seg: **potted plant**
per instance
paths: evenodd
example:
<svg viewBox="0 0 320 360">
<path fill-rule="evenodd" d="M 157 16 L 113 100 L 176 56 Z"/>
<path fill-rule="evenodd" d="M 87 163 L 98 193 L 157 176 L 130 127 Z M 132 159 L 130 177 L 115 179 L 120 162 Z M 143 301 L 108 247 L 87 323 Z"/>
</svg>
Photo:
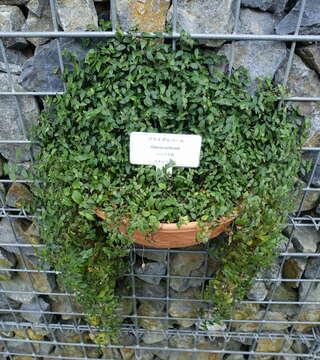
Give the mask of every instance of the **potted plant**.
<svg viewBox="0 0 320 360">
<path fill-rule="evenodd" d="M 212 222 L 205 225 L 205 227 L 200 227 L 197 221 L 187 222 L 183 224 L 173 223 L 162 223 L 151 233 L 143 233 L 137 229 L 133 233 L 131 236 L 132 240 L 137 244 L 144 246 L 159 248 L 181 248 L 195 245 L 199 243 L 199 241 L 203 241 L 203 238 L 199 237 L 203 229 L 208 239 L 212 239 L 216 237 L 227 230 L 230 225 L 234 220 L 236 216 L 236 211 L 234 211 L 227 217 L 222 217 L 216 222 Z M 128 220 L 124 220 L 119 227 L 119 231 L 126 234 Z M 96 215 L 103 220 L 106 220 L 106 216 L 104 212 L 99 209 L 96 209 Z"/>
<path fill-rule="evenodd" d="M 65 74 L 66 93 L 48 98 L 35 134 L 40 144 L 40 149 L 35 167 L 35 177 L 40 180 L 34 189 L 38 205 L 41 209 L 41 234 L 46 246 L 44 255 L 54 268 L 63 272 L 66 283 L 78 294 L 78 299 L 88 313 L 98 315 L 104 326 L 113 330 L 119 323 L 114 315 L 118 302 L 115 290 L 119 279 L 127 266 L 126 256 L 137 235 L 143 245 L 167 247 L 189 245 L 170 242 L 171 235 L 164 244 L 154 243 L 159 226 L 173 228 L 178 233 L 194 225 L 192 239 L 198 242 L 208 240 L 215 225 L 225 230 L 232 222 L 223 250 L 222 267 L 207 285 L 206 296 L 213 300 L 215 320 L 227 317 L 234 302 L 243 297 L 257 270 L 271 261 L 282 224 L 292 204 L 289 194 L 294 187 L 300 160 L 299 150 L 303 140 L 306 123 L 294 107 L 279 106 L 279 100 L 284 94 L 284 90 L 267 79 L 261 81 L 254 95 L 249 94 L 247 90 L 250 80 L 244 69 L 235 70 L 229 78 L 226 73 L 216 70 L 223 59 L 213 51 L 206 51 L 183 34 L 175 52 L 168 43 L 148 38 L 125 37 L 119 34 L 115 38 L 100 43 L 81 61 L 74 60 L 74 71 Z M 132 132 L 194 134 L 202 136 L 200 164 L 197 168 L 174 168 L 170 176 L 166 168 L 131 164 L 129 160 L 129 137 Z"/>
</svg>

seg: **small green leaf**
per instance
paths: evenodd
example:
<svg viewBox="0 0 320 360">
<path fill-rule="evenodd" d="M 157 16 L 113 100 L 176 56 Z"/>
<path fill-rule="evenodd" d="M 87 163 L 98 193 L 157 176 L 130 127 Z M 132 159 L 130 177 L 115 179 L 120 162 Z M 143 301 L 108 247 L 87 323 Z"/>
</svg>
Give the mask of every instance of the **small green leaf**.
<svg viewBox="0 0 320 360">
<path fill-rule="evenodd" d="M 82 201 L 82 196 L 80 192 L 76 190 L 75 189 L 72 193 L 72 199 L 78 204 L 80 204 Z"/>
</svg>

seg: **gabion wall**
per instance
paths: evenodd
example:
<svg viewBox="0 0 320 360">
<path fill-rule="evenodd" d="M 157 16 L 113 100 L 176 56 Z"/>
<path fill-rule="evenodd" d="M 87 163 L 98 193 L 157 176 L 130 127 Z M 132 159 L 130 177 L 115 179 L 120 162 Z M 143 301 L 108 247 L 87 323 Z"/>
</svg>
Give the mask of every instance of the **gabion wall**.
<svg viewBox="0 0 320 360">
<path fill-rule="evenodd" d="M 159 0 L 75 0 L 0 0 L 0 220 L 0 356 L 4 359 L 160 359 L 164 360 L 195 359 L 225 359 L 232 360 L 255 359 L 320 359 L 320 287 L 319 216 L 320 164 L 319 160 L 320 122 L 320 48 L 317 44 L 320 39 L 320 0 Z M 124 317 L 121 335 L 117 341 L 110 341 L 107 335 L 82 319 L 83 314 L 73 295 L 63 284 L 63 273 L 59 281 L 55 272 L 41 265 L 36 250 L 42 247 L 33 217 L 17 207 L 20 200 L 31 196 L 23 170 L 33 163 L 33 150 L 26 134 L 43 107 L 42 96 L 63 93 L 63 83 L 52 70 L 64 67 L 63 49 L 76 50 L 82 58 L 88 50 L 81 47 L 78 37 L 114 37 L 117 21 L 125 32 L 133 24 L 140 24 L 141 31 L 164 31 L 167 24 L 171 24 L 173 32 L 165 36 L 174 44 L 182 27 L 211 51 L 226 55 L 229 60 L 229 71 L 241 65 L 248 67 L 252 79 L 268 76 L 288 87 L 292 96 L 285 100 L 299 103 L 304 113 L 312 122 L 309 138 L 303 149 L 303 156 L 314 161 L 311 173 L 303 175 L 304 190 L 296 201 L 296 210 L 288 219 L 287 228 L 279 245 L 279 255 L 271 267 L 260 273 L 247 297 L 235 310 L 232 320 L 226 320 L 221 325 L 209 323 L 210 305 L 205 303 L 207 312 L 201 315 L 199 309 L 206 281 L 214 276 L 217 264 L 208 253 L 224 237 L 200 246 L 177 250 L 133 248 L 130 256 L 131 272 L 125 275 L 132 279 L 132 293 L 124 294 L 120 316 Z M 98 18 L 111 19 L 113 31 L 96 33 L 88 30 L 88 25 L 97 26 Z M 10 167 L 15 167 L 17 176 L 14 182 L 10 176 Z"/>
</svg>

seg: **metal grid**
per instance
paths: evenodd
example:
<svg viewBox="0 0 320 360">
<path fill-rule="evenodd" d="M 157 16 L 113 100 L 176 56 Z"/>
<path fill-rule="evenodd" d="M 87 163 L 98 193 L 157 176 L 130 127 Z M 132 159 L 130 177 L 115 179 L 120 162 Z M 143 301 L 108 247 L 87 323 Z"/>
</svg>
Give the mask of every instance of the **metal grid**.
<svg viewBox="0 0 320 360">
<path fill-rule="evenodd" d="M 293 225 L 291 233 L 284 250 L 280 254 L 281 262 L 276 276 L 269 278 L 261 277 L 256 279 L 257 283 L 267 281 L 271 284 L 271 295 L 268 300 L 261 301 L 245 300 L 242 304 L 258 304 L 264 306 L 263 315 L 259 320 L 252 319 L 242 320 L 233 319 L 224 321 L 224 328 L 203 331 L 203 322 L 209 320 L 206 316 L 173 318 L 176 320 L 190 321 L 194 323 L 191 327 L 182 329 L 168 326 L 173 319 L 170 315 L 168 309 L 171 302 L 205 303 L 201 298 L 181 298 L 170 295 L 170 281 L 176 278 L 201 281 L 201 296 L 204 291 L 205 281 L 212 278 L 208 274 L 208 251 L 209 243 L 194 249 L 132 249 L 130 254 L 131 272 L 124 275 L 131 279 L 132 291 L 131 296 L 124 296 L 125 300 L 133 301 L 133 311 L 132 315 L 122 315 L 124 319 L 122 334 L 129 334 L 132 341 L 128 344 L 111 344 L 107 346 L 101 346 L 94 343 L 88 338 L 88 333 L 95 333 L 98 329 L 84 322 L 81 318 L 84 314 L 75 307 L 72 298 L 75 296 L 62 285 L 64 291 L 50 292 L 36 291 L 32 274 L 58 275 L 56 271 L 31 269 L 25 258 L 24 250 L 30 248 L 42 248 L 41 244 L 35 245 L 20 243 L 14 224 L 15 219 L 32 219 L 23 209 L 11 208 L 5 205 L 5 200 L 1 194 L 0 217 L 8 219 L 16 241 L 12 243 L 1 244 L 2 247 L 17 247 L 22 261 L 21 268 L 15 269 L 1 267 L 1 271 L 24 273 L 31 286 L 31 290 L 9 291 L 0 286 L 0 295 L 7 295 L 11 293 L 36 296 L 40 310 L 42 306 L 37 295 L 60 297 L 70 305 L 70 311 L 64 312 L 41 310 L 41 321 L 36 323 L 21 320 L 20 313 L 33 313 L 35 310 L 24 310 L 13 308 L 8 299 L 6 308 L 0 309 L 0 313 L 11 314 L 11 318 L 0 322 L 0 357 L 12 359 L 20 359 L 24 357 L 35 359 L 43 358 L 50 359 L 93 359 L 97 358 L 108 360 L 121 358 L 118 350 L 125 349 L 127 357 L 122 352 L 123 358 L 149 359 L 148 350 L 162 359 L 168 357 L 162 354 L 179 353 L 183 357 L 195 359 L 200 358 L 200 354 L 216 354 L 218 359 L 220 355 L 243 355 L 249 359 L 269 359 L 274 356 L 280 357 L 320 359 L 320 321 L 278 321 L 270 319 L 268 315 L 273 304 L 285 307 L 291 305 L 300 305 L 298 317 L 307 305 L 320 305 L 320 301 L 308 301 L 308 295 L 313 285 L 320 282 L 320 266 L 314 279 L 287 279 L 280 277 L 286 260 L 291 257 L 308 258 L 320 258 L 320 253 L 302 253 L 289 251 L 294 229 L 302 227 L 314 227 L 318 232 L 320 225 L 320 217 L 301 216 L 301 210 L 308 192 L 320 191 L 320 189 L 311 187 L 312 181 L 320 155 L 320 147 L 300 149 L 307 152 L 317 152 L 318 156 L 303 195 L 299 209 L 295 214 L 289 217 L 289 224 Z M 63 71 L 63 63 L 59 39 L 65 37 L 110 38 L 115 36 L 116 24 L 116 0 L 110 0 L 110 19 L 112 23 L 112 31 L 102 32 L 63 32 L 59 30 L 55 0 L 50 0 L 50 6 L 54 31 L 46 32 L 0 32 L 0 50 L 4 59 L 11 91 L 0 91 L 0 96 L 10 96 L 14 97 L 18 115 L 18 125 L 25 140 L 0 140 L 0 144 L 24 145 L 31 144 L 26 135 L 25 121 L 20 100 L 22 96 L 35 96 L 54 95 L 59 92 L 41 92 L 15 91 L 5 48 L 2 39 L 13 37 L 40 37 L 58 39 L 59 70 Z M 236 19 L 233 34 L 190 34 L 195 39 L 217 40 L 222 39 L 232 41 L 230 72 L 232 71 L 235 55 L 234 40 L 286 41 L 291 43 L 283 84 L 287 84 L 297 42 L 320 42 L 320 35 L 298 35 L 306 1 L 302 0 L 298 21 L 294 35 L 258 35 L 238 34 L 241 0 L 237 0 Z M 183 276 L 173 275 L 171 271 L 171 260 L 174 254 L 203 254 L 205 267 L 204 276 Z M 137 274 L 135 268 L 136 259 L 144 250 L 158 254 L 163 254 L 166 258 L 166 275 L 155 275 Z M 279 283 L 293 282 L 306 283 L 308 287 L 303 301 L 276 301 L 273 296 Z M 137 276 L 142 277 L 160 278 L 164 285 L 165 293 L 161 296 L 137 295 L 136 286 Z M 164 302 L 166 309 L 162 315 L 148 316 L 139 315 L 138 307 L 139 301 Z M 177 0 L 172 0 L 173 10 L 172 23 L 173 33 L 164 35 L 166 39 L 171 39 L 175 50 L 175 42 L 179 37 L 177 30 Z M 258 349 L 259 341 L 263 340 L 282 341 L 281 350 L 272 352 L 263 352 Z M 162 321 L 168 325 L 162 330 L 145 330 L 140 323 L 140 319 Z M 161 344 L 147 345 L 142 343 L 141 337 L 147 333 L 163 335 L 164 340 Z M 7 346 L 13 339 L 4 335 L 12 330 L 20 331 L 20 338 L 14 337 L 16 344 L 22 344 L 21 351 L 15 352 Z M 293 340 L 301 344 L 309 343 L 308 352 L 303 350 L 293 353 L 287 352 L 288 346 Z M 289 325 L 288 331 L 265 331 L 267 324 L 283 324 Z M 300 101 L 313 102 L 320 101 L 318 97 L 288 97 L 284 101 Z M 234 324 L 257 324 L 253 331 L 238 331 Z M 170 340 L 172 336 L 189 341 L 187 346 L 173 346 Z M 44 339 L 38 340 L 30 336 L 29 329 L 45 333 Z M 59 332 L 68 332 L 76 335 L 73 341 L 64 341 L 64 337 L 58 336 Z M 66 355 L 64 350 L 69 347 L 78 348 L 81 355 Z M 55 351 L 48 355 L 41 352 L 41 345 L 53 346 Z M 313 325 L 309 332 L 296 332 L 297 325 Z M 235 350 L 230 344 L 235 341 L 248 344 Z M 204 341 L 217 347 L 201 348 Z M 104 348 L 108 350 L 100 353 L 91 350 Z M 70 321 L 61 321 L 60 316 L 69 317 Z M 1 179 L 0 183 L 12 183 L 7 179 Z M 29 183 L 32 181 L 18 180 L 16 182 Z"/>
</svg>

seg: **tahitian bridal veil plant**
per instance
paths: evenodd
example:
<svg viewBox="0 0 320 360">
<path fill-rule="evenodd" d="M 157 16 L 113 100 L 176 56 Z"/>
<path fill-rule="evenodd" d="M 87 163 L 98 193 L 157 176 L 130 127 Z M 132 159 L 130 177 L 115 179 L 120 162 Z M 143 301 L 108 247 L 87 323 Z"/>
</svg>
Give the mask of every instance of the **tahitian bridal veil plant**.
<svg viewBox="0 0 320 360">
<path fill-rule="evenodd" d="M 283 89 L 268 79 L 261 79 L 254 95 L 246 91 L 252 82 L 244 68 L 234 70 L 231 76 L 218 70 L 224 60 L 213 51 L 208 51 L 198 45 L 185 35 L 178 41 L 176 51 L 172 51 L 171 44 L 155 39 L 126 37 L 119 33 L 114 38 L 97 43 L 82 61 L 71 56 L 73 70 L 64 74 L 66 89 L 65 94 L 48 97 L 34 135 L 40 147 L 33 175 L 38 180 L 33 189 L 37 208 L 41 209 L 39 220 L 45 260 L 56 270 L 61 271 L 65 284 L 75 292 L 84 312 L 111 334 L 115 334 L 121 323 L 121 294 L 130 290 L 121 276 L 128 271 L 128 254 L 136 229 L 147 236 L 156 231 L 160 224 L 198 222 L 197 242 L 207 241 L 210 226 L 234 211 L 238 214 L 211 256 L 219 255 L 219 267 L 213 279 L 206 283 L 205 299 L 211 299 L 213 322 L 228 318 L 235 302 L 244 297 L 256 273 L 272 261 L 279 236 L 289 211 L 293 208 L 292 196 L 301 160 L 300 151 L 308 124 L 295 107 L 285 106 L 281 99 L 285 94 Z M 152 166 L 132 165 L 129 161 L 129 135 L 133 132 L 148 132 L 201 135 L 202 143 L 199 168 L 173 168 L 173 175 Z M 98 208 L 104 213 L 104 221 L 95 216 Z M 119 230 L 126 218 L 126 231 Z"/>
</svg>

